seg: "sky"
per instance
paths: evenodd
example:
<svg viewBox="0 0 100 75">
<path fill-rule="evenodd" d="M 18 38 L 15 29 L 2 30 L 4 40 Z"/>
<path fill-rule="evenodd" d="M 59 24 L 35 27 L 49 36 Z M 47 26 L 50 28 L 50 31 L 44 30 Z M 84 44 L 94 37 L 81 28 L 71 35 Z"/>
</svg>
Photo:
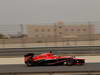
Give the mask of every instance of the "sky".
<svg viewBox="0 0 100 75">
<path fill-rule="evenodd" d="M 18 31 L 16 30 L 20 31 L 19 27 L 14 25 L 21 24 L 49 24 L 54 23 L 60 21 L 64 21 L 66 24 L 70 22 L 78 22 L 76 23 L 81 22 L 79 23 L 84 22 L 82 23 L 87 22 L 88 22 L 88 21 L 92 23 L 100 24 L 99 21 L 100 23 L 100 0 L 0 0 L 0 32 L 13 32 L 10 30 Z M 99 24 L 96 28 L 97 32 L 99 32 Z M 6 26 L 5 28 L 5 25 L 9 25 L 8 27 Z M 15 26 L 10 26 L 10 24 L 13 25 Z"/>
</svg>

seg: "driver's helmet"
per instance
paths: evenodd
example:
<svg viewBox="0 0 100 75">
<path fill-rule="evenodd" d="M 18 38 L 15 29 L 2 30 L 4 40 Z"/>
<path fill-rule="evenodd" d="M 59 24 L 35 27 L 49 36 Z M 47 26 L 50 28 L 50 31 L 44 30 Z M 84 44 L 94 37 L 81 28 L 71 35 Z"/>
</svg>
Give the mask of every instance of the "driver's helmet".
<svg viewBox="0 0 100 75">
<path fill-rule="evenodd" d="M 71 56 L 74 58 L 75 58 L 75 56 Z"/>
<path fill-rule="evenodd" d="M 48 52 L 51 53 L 52 53 L 52 51 Z"/>
</svg>

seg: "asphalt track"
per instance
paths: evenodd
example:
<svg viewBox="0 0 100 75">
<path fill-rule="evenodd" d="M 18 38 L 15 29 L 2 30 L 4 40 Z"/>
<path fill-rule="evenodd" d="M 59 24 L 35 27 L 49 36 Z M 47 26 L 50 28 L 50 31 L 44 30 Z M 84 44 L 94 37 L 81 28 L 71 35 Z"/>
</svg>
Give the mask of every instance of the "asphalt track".
<svg viewBox="0 0 100 75">
<path fill-rule="evenodd" d="M 19 64 L 15 65 L 17 64 L 7 65 L 0 65 L 0 73 L 57 73 L 72 72 L 91 72 L 89 71 L 94 72 L 100 72 L 100 63 L 86 63 L 85 65 L 81 66 L 42 66 L 28 67 L 26 65 L 22 64 Z"/>
</svg>

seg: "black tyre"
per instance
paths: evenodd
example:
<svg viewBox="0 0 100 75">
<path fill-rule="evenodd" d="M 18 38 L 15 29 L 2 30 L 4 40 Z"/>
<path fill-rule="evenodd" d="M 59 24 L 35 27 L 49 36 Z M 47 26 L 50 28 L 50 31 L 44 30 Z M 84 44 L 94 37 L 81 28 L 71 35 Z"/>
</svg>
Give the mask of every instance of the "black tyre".
<svg viewBox="0 0 100 75">
<path fill-rule="evenodd" d="M 64 65 L 68 66 L 72 66 L 74 61 L 72 60 L 74 59 L 70 59 L 66 61 L 65 60 Z"/>
<path fill-rule="evenodd" d="M 32 66 L 33 61 L 31 60 L 33 59 L 30 59 L 26 62 L 24 63 L 28 66 Z"/>
<path fill-rule="evenodd" d="M 33 61 L 32 57 L 35 55 L 33 53 L 29 53 L 23 56 L 26 58 L 29 56 L 32 56 L 27 60 L 29 61 L 27 61 L 24 63 L 28 66 L 32 66 L 33 62 Z"/>
<path fill-rule="evenodd" d="M 79 65 L 84 65 L 85 64 L 85 60 L 81 60 L 80 62 L 81 64 Z"/>
</svg>

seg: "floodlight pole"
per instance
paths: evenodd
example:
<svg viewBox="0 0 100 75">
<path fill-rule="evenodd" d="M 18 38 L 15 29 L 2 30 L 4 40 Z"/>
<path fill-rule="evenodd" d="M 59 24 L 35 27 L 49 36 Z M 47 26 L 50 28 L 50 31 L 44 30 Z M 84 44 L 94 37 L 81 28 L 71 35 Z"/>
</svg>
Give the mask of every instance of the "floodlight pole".
<svg viewBox="0 0 100 75">
<path fill-rule="evenodd" d="M 24 42 L 23 36 L 22 36 L 24 32 L 24 29 L 23 24 L 20 24 L 20 27 L 21 37 L 22 35 L 21 40 L 21 44 L 23 48 L 25 47 Z"/>
<path fill-rule="evenodd" d="M 91 28 L 91 24 L 88 20 L 88 26 L 89 32 L 88 30 L 89 40 L 89 44 L 91 47 L 92 43 L 91 45 L 92 41 L 91 43 L 92 39 L 91 34 L 92 36 Z"/>
<path fill-rule="evenodd" d="M 55 38 L 55 46 L 57 46 L 57 27 L 56 22 L 54 26 L 54 30 L 55 36 L 54 34 Z"/>
</svg>

